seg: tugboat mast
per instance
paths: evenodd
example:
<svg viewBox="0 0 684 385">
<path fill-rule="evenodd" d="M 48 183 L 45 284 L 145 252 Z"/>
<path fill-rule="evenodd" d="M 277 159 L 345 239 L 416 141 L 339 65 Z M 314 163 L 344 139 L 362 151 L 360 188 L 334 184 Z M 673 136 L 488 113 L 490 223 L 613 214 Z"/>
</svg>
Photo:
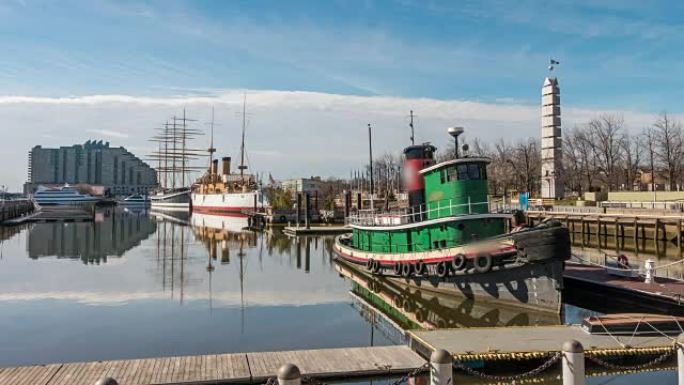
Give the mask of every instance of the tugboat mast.
<svg viewBox="0 0 684 385">
<path fill-rule="evenodd" d="M 248 168 L 244 165 L 245 145 L 245 140 L 246 118 L 246 94 L 244 94 L 243 104 L 242 119 L 242 127 L 241 150 L 241 156 L 240 154 L 241 160 L 239 167 L 240 171 L 241 181 L 244 177 L 244 170 Z"/>
</svg>

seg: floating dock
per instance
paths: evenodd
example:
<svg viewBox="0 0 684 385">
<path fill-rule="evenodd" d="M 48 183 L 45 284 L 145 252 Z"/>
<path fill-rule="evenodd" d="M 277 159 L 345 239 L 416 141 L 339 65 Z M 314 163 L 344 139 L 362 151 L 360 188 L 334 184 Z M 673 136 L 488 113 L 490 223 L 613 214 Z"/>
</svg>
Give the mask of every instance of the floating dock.
<svg viewBox="0 0 684 385">
<path fill-rule="evenodd" d="M 624 312 L 624 306 L 631 303 L 640 309 L 661 313 L 681 316 L 684 315 L 684 281 L 661 277 L 654 277 L 653 283 L 646 283 L 642 277 L 633 278 L 611 274 L 604 267 L 600 266 L 571 263 L 566 263 L 564 274 L 565 289 L 571 294 L 576 290 L 596 293 L 600 292 L 608 301 L 620 303 Z"/>
<path fill-rule="evenodd" d="M 23 223 L 36 222 L 85 222 L 94 220 L 94 215 L 93 211 L 85 208 L 75 206 L 73 207 L 56 207 L 45 207 L 36 211 L 31 214 L 4 221 L 3 224 L 8 225 L 18 225 Z"/>
<path fill-rule="evenodd" d="M 280 366 L 290 362 L 297 365 L 303 376 L 314 378 L 323 378 L 358 377 L 408 373 L 424 364 L 425 360 L 405 346 L 347 348 L 232 354 L 222 354 L 125 360 L 70 363 L 17 367 L 0 369 L 0 385 L 92 385 L 101 378 L 108 377 L 114 378 L 120 385 L 161 385 L 186 383 L 195 384 L 262 384 L 269 378 L 275 376 Z"/>
<path fill-rule="evenodd" d="M 288 235 L 300 236 L 307 235 L 336 235 L 349 233 L 353 230 L 351 228 L 344 226 L 312 226 L 307 228 L 306 226 L 298 227 L 292 226 L 288 226 L 283 229 L 284 233 Z"/>
<path fill-rule="evenodd" d="M 673 337 L 661 336 L 624 336 L 589 334 L 577 325 L 559 325 L 553 326 L 492 327 L 409 331 L 410 347 L 425 357 L 436 349 L 444 349 L 450 352 L 455 359 L 463 362 L 472 361 L 515 361 L 546 358 L 560 351 L 564 342 L 572 340 L 579 341 L 584 347 L 586 356 L 619 356 L 654 355 L 671 353 L 674 349 Z"/>
</svg>

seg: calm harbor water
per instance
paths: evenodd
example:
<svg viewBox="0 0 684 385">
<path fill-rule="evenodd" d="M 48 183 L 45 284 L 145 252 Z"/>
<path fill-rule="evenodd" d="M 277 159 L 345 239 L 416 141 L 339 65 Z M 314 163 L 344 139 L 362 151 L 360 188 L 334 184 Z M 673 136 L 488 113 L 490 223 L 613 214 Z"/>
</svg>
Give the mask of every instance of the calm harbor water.
<svg viewBox="0 0 684 385">
<path fill-rule="evenodd" d="M 399 344 L 404 342 L 403 329 L 416 328 L 557 324 L 579 321 L 592 311 L 566 304 L 563 317 L 512 308 L 474 303 L 460 299 L 407 291 L 387 283 L 349 279 L 346 271 L 333 263 L 331 254 L 332 238 L 288 238 L 276 231 L 257 233 L 244 230 L 246 219 L 201 215 L 183 218 L 118 208 L 102 212 L 94 223 L 39 223 L 0 230 L 0 367 L 28 364 L 196 354 Z M 670 382 L 675 378 L 671 371 L 635 375 Z M 631 376 L 611 380 L 615 384 L 624 383 Z M 589 383 L 596 383 L 613 377 L 598 377 Z"/>
</svg>

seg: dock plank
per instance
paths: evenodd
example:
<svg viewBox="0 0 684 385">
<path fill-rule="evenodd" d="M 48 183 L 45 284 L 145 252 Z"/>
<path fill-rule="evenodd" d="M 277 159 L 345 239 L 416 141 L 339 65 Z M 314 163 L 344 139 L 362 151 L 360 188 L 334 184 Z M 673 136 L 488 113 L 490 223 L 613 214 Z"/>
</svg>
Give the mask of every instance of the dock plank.
<svg viewBox="0 0 684 385">
<path fill-rule="evenodd" d="M 293 351 L 229 354 L 216 354 L 197 356 L 181 356 L 177 357 L 85 362 L 17 367 L 0 369 L 0 385 L 92 385 L 102 377 L 111 377 L 117 380 L 120 385 L 161 385 L 185 383 L 261 383 L 266 379 L 276 375 L 278 368 L 286 363 L 293 363 L 299 366 L 303 375 L 324 378 L 385 374 L 388 366 L 395 370 L 409 371 L 424 364 L 424 360 L 405 346 L 325 349 Z"/>
<path fill-rule="evenodd" d="M 559 352 L 564 341 L 577 340 L 584 346 L 585 352 L 589 353 L 600 350 L 625 349 L 625 345 L 629 345 L 632 349 L 647 348 L 672 348 L 672 342 L 669 338 L 662 336 L 615 336 L 591 334 L 584 331 L 577 325 L 561 325 L 555 326 L 480 328 L 448 329 L 432 330 L 417 330 L 408 332 L 413 345 L 420 351 L 420 345 L 430 351 L 440 348 L 448 351 L 459 359 L 482 359 L 486 355 L 495 360 L 498 355 L 502 360 L 506 356 L 511 354 L 526 353 L 545 354 Z"/>
</svg>

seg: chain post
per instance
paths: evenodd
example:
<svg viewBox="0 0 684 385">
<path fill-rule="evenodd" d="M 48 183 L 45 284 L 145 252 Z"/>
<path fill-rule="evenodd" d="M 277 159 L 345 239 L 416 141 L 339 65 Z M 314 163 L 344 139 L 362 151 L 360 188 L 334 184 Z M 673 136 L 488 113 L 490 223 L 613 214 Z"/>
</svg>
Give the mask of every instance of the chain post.
<svg viewBox="0 0 684 385">
<path fill-rule="evenodd" d="M 678 385 L 684 385 L 684 332 L 678 336 L 675 347 L 677 351 L 678 373 Z"/>
<path fill-rule="evenodd" d="M 290 363 L 280 366 L 277 375 L 277 380 L 279 385 L 301 385 L 301 375 L 300 371 L 296 365 Z"/>
<path fill-rule="evenodd" d="M 586 385 L 585 370 L 585 359 L 584 350 L 582 344 L 575 340 L 569 340 L 562 345 L 562 381 L 563 385 Z"/>
<path fill-rule="evenodd" d="M 430 375 L 430 385 L 452 385 L 453 381 L 453 359 L 450 353 L 443 349 L 437 349 L 430 355 L 430 364 L 431 368 Z"/>
</svg>

